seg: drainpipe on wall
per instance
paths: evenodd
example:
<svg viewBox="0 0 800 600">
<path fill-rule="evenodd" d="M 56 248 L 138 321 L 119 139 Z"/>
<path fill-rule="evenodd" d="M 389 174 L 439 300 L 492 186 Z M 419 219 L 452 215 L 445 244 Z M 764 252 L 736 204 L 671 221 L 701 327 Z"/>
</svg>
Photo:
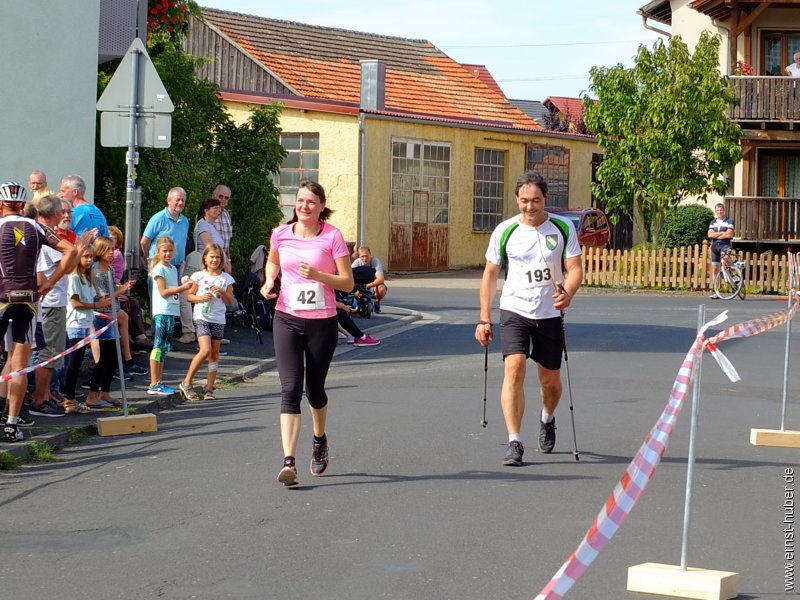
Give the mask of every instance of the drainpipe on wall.
<svg viewBox="0 0 800 600">
<path fill-rule="evenodd" d="M 647 16 L 642 14 L 643 27 L 648 30 L 652 31 L 670 38 L 672 35 L 671 33 L 657 28 L 648 24 L 647 20 L 649 20 Z"/>
<path fill-rule="evenodd" d="M 359 113 L 358 121 L 360 140 L 359 193 L 359 239 L 356 250 L 366 244 L 365 239 L 365 216 L 366 204 L 365 200 L 366 190 L 366 134 L 364 128 L 364 112 Z"/>
<path fill-rule="evenodd" d="M 359 246 L 365 245 L 366 193 L 366 136 L 364 125 L 365 110 L 383 111 L 385 107 L 385 99 L 386 65 L 382 60 L 360 60 L 361 73 L 359 125 L 360 145 L 360 188 L 359 201 L 360 205 L 359 216 Z"/>
</svg>

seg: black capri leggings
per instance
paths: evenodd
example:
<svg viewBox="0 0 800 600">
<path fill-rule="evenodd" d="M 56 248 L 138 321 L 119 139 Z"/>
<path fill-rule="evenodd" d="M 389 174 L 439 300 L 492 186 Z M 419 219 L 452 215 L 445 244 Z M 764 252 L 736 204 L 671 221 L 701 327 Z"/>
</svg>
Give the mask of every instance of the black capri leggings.
<svg viewBox="0 0 800 600">
<path fill-rule="evenodd" d="M 86 345 L 67 356 L 67 363 L 65 379 L 65 398 L 74 400 L 80 368 L 84 360 L 86 349 Z M 68 347 L 72 347 L 83 339 L 81 338 L 69 338 Z"/>
<path fill-rule="evenodd" d="M 90 391 L 95 392 L 100 391 L 109 392 L 113 375 L 118 367 L 115 339 L 100 339 L 100 357 L 94 368 L 90 381 Z"/>
<path fill-rule="evenodd" d="M 337 319 L 339 324 L 352 336 L 357 339 L 361 339 L 364 335 L 363 331 L 359 329 L 351 317 L 346 311 L 337 308 Z"/>
<path fill-rule="evenodd" d="M 305 374 L 305 384 L 308 401 L 312 408 L 319 409 L 327 406 L 328 398 L 324 388 L 328 370 L 338 342 L 337 316 L 321 319 L 303 319 L 276 310 L 273 327 L 273 339 L 282 392 L 281 401 L 281 414 L 300 414 Z"/>
</svg>

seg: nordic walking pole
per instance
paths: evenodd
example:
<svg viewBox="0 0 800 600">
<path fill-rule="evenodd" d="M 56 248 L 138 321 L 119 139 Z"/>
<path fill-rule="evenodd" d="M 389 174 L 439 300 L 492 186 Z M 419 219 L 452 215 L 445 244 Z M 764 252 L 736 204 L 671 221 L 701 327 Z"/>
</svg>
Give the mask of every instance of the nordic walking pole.
<svg viewBox="0 0 800 600">
<path fill-rule="evenodd" d="M 561 325 L 562 341 L 566 374 L 568 390 L 569 403 L 571 420 L 574 446 L 575 449 L 573 453 L 576 461 L 580 460 L 577 444 L 575 424 L 573 400 L 572 395 L 567 346 L 566 341 L 564 315 L 564 311 L 561 309 Z M 557 282 L 556 285 L 558 293 L 563 293 L 563 286 L 561 282 Z"/>
<path fill-rule="evenodd" d="M 483 407 L 483 418 L 481 422 L 482 427 L 486 428 L 487 424 L 486 415 L 487 391 L 488 365 L 489 343 L 487 338 L 487 342 L 485 347 L 484 368 L 484 384 Z"/>
</svg>

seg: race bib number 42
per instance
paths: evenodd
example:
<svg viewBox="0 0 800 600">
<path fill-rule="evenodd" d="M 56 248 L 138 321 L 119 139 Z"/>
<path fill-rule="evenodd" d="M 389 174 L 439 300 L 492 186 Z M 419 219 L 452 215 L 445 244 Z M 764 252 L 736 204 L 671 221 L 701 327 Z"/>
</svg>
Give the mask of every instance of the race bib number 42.
<svg viewBox="0 0 800 600">
<path fill-rule="evenodd" d="M 290 289 L 290 294 L 291 308 L 296 311 L 325 309 L 325 299 L 322 284 L 318 282 L 308 282 L 310 283 L 296 284 L 292 285 Z"/>
</svg>

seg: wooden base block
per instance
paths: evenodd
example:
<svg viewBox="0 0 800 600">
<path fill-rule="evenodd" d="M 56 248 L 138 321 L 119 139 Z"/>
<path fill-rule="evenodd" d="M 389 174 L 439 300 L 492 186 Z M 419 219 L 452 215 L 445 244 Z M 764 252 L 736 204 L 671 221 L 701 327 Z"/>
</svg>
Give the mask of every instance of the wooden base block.
<svg viewBox="0 0 800 600">
<path fill-rule="evenodd" d="M 751 429 L 750 438 L 750 444 L 758 446 L 793 447 L 800 447 L 800 431 L 757 429 Z"/>
<path fill-rule="evenodd" d="M 100 418 L 97 419 L 97 428 L 100 436 L 107 436 L 124 435 L 136 433 L 153 432 L 157 431 L 157 420 L 155 415 L 151 414 L 135 414 L 137 415 L 119 416 Z"/>
<path fill-rule="evenodd" d="M 630 567 L 628 573 L 627 590 L 631 591 L 705 600 L 727 600 L 737 597 L 739 590 L 739 573 L 703 569 L 687 567 L 684 571 L 680 566 L 651 563 L 644 563 Z"/>
</svg>

